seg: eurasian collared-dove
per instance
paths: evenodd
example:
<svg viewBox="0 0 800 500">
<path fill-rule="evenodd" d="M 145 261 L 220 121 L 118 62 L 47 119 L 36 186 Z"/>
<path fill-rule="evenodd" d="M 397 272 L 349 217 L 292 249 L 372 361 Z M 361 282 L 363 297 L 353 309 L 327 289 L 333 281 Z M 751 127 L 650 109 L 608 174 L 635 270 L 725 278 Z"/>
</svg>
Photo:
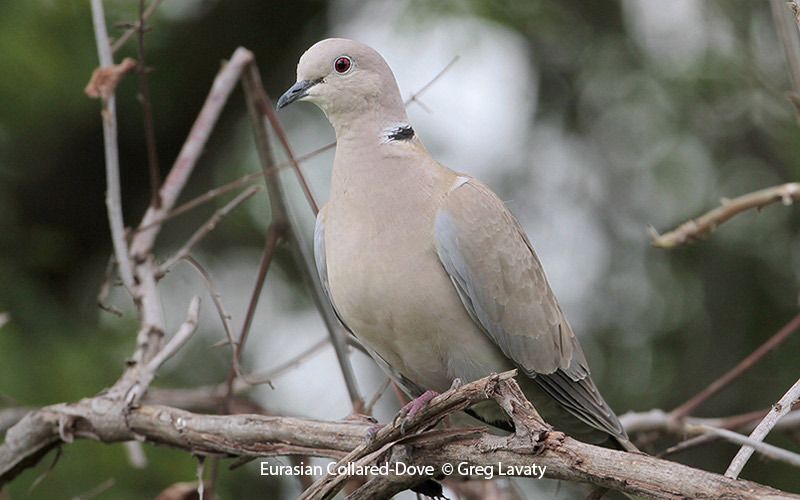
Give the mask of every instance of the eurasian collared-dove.
<svg viewBox="0 0 800 500">
<path fill-rule="evenodd" d="M 468 175 L 457 173 L 435 162 L 411 128 L 392 70 L 376 51 L 356 41 L 329 38 L 314 45 L 301 57 L 297 69 L 297 82 L 278 100 L 278 109 L 300 99 L 320 106 L 335 129 L 337 141 L 329 201 L 318 214 L 314 238 L 316 261 L 321 281 L 341 321 L 409 394 L 418 397 L 426 391 L 446 391 L 454 379 L 469 381 L 517 367 L 525 376 L 519 381 L 524 392 L 548 422 L 580 439 L 601 444 L 610 436 L 624 449 L 634 449 L 622 426 L 592 381 L 587 361 L 549 285 L 534 249 L 512 214 L 488 187 Z M 498 427 L 511 428 L 510 420 L 494 403 L 485 402 L 470 409 L 470 414 Z"/>
</svg>

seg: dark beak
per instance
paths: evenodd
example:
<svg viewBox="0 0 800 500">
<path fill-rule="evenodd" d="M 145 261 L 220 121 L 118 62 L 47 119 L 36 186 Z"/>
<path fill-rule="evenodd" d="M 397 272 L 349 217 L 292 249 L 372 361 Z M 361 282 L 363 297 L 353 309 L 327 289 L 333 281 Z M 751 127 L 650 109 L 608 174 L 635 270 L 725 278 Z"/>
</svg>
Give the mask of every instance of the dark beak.
<svg viewBox="0 0 800 500">
<path fill-rule="evenodd" d="M 280 97 L 277 103 L 277 109 L 280 109 L 306 96 L 310 88 L 319 83 L 319 80 L 303 80 L 297 82 Z"/>
</svg>

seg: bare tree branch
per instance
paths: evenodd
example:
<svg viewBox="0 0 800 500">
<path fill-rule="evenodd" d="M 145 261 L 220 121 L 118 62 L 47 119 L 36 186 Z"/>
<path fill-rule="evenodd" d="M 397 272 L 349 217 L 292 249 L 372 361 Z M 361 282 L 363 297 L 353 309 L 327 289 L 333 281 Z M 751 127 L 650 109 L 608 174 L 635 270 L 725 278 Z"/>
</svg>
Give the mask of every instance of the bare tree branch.
<svg viewBox="0 0 800 500">
<path fill-rule="evenodd" d="M 585 444 L 548 429 L 539 422 L 514 382 L 494 376 L 443 394 L 423 410 L 427 416 L 415 420 L 414 429 L 424 428 L 442 415 L 461 409 L 466 401 L 491 397 L 510 410 L 519 431 L 512 436 L 497 436 L 478 429 L 431 431 L 411 436 L 400 436 L 394 430 L 385 431 L 384 438 L 391 434 L 391 439 L 369 449 L 379 449 L 389 443 L 394 457 L 402 457 L 406 465 L 433 465 L 439 473 L 443 463 L 484 466 L 496 476 L 502 473 L 518 476 L 526 476 L 525 467 L 534 463 L 545 468 L 545 477 L 589 483 L 649 498 L 800 498 L 796 495 L 746 481 L 733 479 L 645 455 L 617 451 Z M 186 450 L 198 455 L 260 457 L 286 455 L 302 455 L 341 458 L 355 449 L 364 449 L 363 437 L 370 424 L 356 421 L 326 422 L 298 418 L 257 415 L 202 415 L 167 407 L 145 405 L 129 409 L 111 404 L 105 394 L 70 404 L 53 405 L 30 413 L 7 433 L 6 441 L 0 447 L 0 486 L 37 461 L 49 450 L 63 442 L 63 438 L 85 438 L 111 443 L 136 439 Z M 419 478 L 405 477 L 406 481 Z"/>
<path fill-rule="evenodd" d="M 677 228 L 663 235 L 659 234 L 651 228 L 652 243 L 654 247 L 670 249 L 695 240 L 713 231 L 720 225 L 737 214 L 753 208 L 760 209 L 773 203 L 780 202 L 787 206 L 800 199 L 800 183 L 788 183 L 757 191 L 732 199 L 723 199 L 720 206 L 695 219 L 690 220 L 682 224 Z"/>
<path fill-rule="evenodd" d="M 25 415 L 34 410 L 34 408 L 24 407 L 13 407 L 9 408 L 0 409 L 0 435 L 4 434 L 7 430 L 21 420 Z"/>
<path fill-rule="evenodd" d="M 107 186 L 106 191 L 106 203 L 110 225 L 112 242 L 122 281 L 131 294 L 134 286 L 133 273 L 125 237 L 125 229 L 121 204 L 119 169 L 119 155 L 117 143 L 117 130 L 115 97 L 112 91 L 110 95 L 102 97 L 102 114 L 105 155 L 105 159 Z M 113 59 L 107 33 L 102 0 L 92 0 L 92 16 L 99 59 L 101 68 L 109 68 L 113 66 Z"/>
<path fill-rule="evenodd" d="M 773 407 L 767 415 L 756 427 L 750 435 L 749 438 L 754 441 L 761 442 L 783 416 L 787 414 L 791 409 L 793 404 L 800 399 L 800 378 L 795 383 Z M 734 458 L 727 470 L 725 476 L 736 479 L 739 474 L 755 450 L 749 443 L 742 447 Z"/>
<path fill-rule="evenodd" d="M 164 362 L 175 354 L 189 339 L 196 331 L 198 320 L 200 301 L 199 297 L 195 296 L 190 303 L 186 321 L 184 322 L 176 333 L 164 347 L 148 362 L 147 369 L 154 377 L 156 372 Z"/>
<path fill-rule="evenodd" d="M 764 456 L 773 460 L 785 462 L 796 467 L 800 467 L 800 454 L 794 453 L 773 445 L 740 434 L 726 429 L 721 429 L 709 426 L 688 426 L 689 432 L 697 434 L 712 434 L 733 443 L 749 448 L 760 453 Z"/>
<path fill-rule="evenodd" d="M 705 418 L 695 417 L 685 417 L 681 419 L 675 419 L 671 413 L 658 409 L 653 409 L 642 412 L 629 412 L 619 416 L 620 420 L 627 433 L 631 434 L 656 431 L 677 434 L 686 434 L 688 426 L 706 426 L 724 429 L 737 429 L 741 431 L 750 431 L 765 417 L 769 410 L 750 412 L 745 414 L 722 417 Z M 775 430 L 795 430 L 800 429 L 800 409 L 786 415 L 776 426 Z M 796 406 L 800 408 L 800 402 Z"/>
</svg>

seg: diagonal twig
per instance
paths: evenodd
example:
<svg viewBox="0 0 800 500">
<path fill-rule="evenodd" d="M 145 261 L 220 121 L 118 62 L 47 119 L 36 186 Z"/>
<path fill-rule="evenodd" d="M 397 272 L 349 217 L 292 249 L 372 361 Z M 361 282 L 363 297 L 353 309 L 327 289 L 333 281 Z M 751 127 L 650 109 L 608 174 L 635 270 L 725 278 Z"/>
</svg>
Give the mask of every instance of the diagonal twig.
<svg viewBox="0 0 800 500">
<path fill-rule="evenodd" d="M 195 332 L 197 327 L 200 303 L 200 298 L 196 296 L 192 298 L 189 306 L 186 320 L 178 330 L 162 349 L 149 361 L 146 369 L 154 374 L 163 363 L 177 352 L 189 339 Z"/>
<path fill-rule="evenodd" d="M 419 99 L 421 95 L 431 88 L 444 74 L 452 68 L 459 59 L 459 55 L 456 55 L 426 84 L 415 92 L 411 94 L 405 102 L 406 106 L 412 103 L 416 103 L 421 106 L 425 107 Z"/>
<path fill-rule="evenodd" d="M 124 32 L 112 45 L 112 51 L 115 53 L 123 47 L 127 42 L 140 28 L 140 24 L 147 20 L 155 11 L 162 2 L 164 0 L 154 0 L 143 13 L 140 17 L 139 23 L 135 24 Z"/>
<path fill-rule="evenodd" d="M 793 333 L 800 327 L 800 314 L 798 314 L 788 323 L 754 351 L 734 367 L 693 397 L 672 411 L 671 416 L 676 419 L 682 418 L 688 415 L 695 409 L 707 400 L 751 368 L 769 353 L 780 345 Z"/>
<path fill-rule="evenodd" d="M 319 207 L 308 184 L 297 159 L 291 147 L 284 129 L 273 108 L 269 96 L 261 86 L 254 89 L 257 93 L 257 103 L 261 112 L 266 116 L 270 123 L 287 155 L 307 200 L 315 216 L 319 213 Z"/>
<path fill-rule="evenodd" d="M 788 413 L 791 409 L 793 404 L 800 399 L 800 378 L 794 384 L 773 407 L 765 417 L 749 435 L 749 439 L 757 442 L 761 442 L 782 417 Z M 754 452 L 754 447 L 749 444 L 745 444 L 738 452 L 732 461 L 725 473 L 725 477 L 737 478 L 739 474 L 747 462 Z"/>
<path fill-rule="evenodd" d="M 162 273 L 166 272 L 179 260 L 188 255 L 193 247 L 212 231 L 214 230 L 218 223 L 232 211 L 250 198 L 255 194 L 263 189 L 261 186 L 251 186 L 215 212 L 207 222 L 195 231 L 195 232 L 173 256 L 166 260 L 160 267 Z"/>
<path fill-rule="evenodd" d="M 195 208 L 213 200 L 218 197 L 228 193 L 255 181 L 259 180 L 263 177 L 261 173 L 253 173 L 245 175 L 225 184 L 212 189 L 178 206 L 160 219 L 154 220 L 147 225 L 136 228 L 132 230 L 134 234 L 164 223 Z"/>
<path fill-rule="evenodd" d="M 261 257 L 255 283 L 251 295 L 244 321 L 238 338 L 235 344 L 232 346 L 237 364 L 241 361 L 242 352 L 246 343 L 265 281 L 267 272 L 273 259 L 278 244 L 282 236 L 282 229 L 277 227 L 274 223 L 270 225 Z M 231 372 L 228 381 L 229 387 L 232 387 L 233 381 L 237 373 Z"/>
</svg>

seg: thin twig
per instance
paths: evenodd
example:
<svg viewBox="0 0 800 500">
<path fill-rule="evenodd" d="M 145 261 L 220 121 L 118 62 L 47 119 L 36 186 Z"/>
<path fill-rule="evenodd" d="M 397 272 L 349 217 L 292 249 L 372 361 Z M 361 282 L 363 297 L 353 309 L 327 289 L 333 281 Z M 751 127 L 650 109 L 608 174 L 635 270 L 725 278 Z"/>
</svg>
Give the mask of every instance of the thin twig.
<svg viewBox="0 0 800 500">
<path fill-rule="evenodd" d="M 247 174 L 227 183 L 212 189 L 178 206 L 160 219 L 154 220 L 148 225 L 136 228 L 131 231 L 134 233 L 139 232 L 169 220 L 231 191 L 255 181 L 261 180 L 266 176 L 275 176 L 280 169 L 291 167 L 291 162 L 287 162 L 279 163 L 269 169 L 265 172 Z M 318 155 L 334 147 L 337 143 L 333 142 L 298 157 L 297 161 L 301 163 Z"/>
<path fill-rule="evenodd" d="M 383 384 L 379 388 L 368 402 L 364 405 L 364 413 L 371 416 L 374 406 L 383 395 L 392 383 L 392 379 L 387 377 Z"/>
<path fill-rule="evenodd" d="M 252 323 L 265 281 L 266 276 L 274 256 L 278 243 L 282 237 L 283 230 L 274 224 L 271 224 L 266 238 L 260 261 L 255 283 L 252 291 L 245 317 L 237 342 L 233 346 L 234 354 L 237 364 L 241 361 L 242 353 L 249 334 Z M 232 387 L 234 376 L 237 374 L 233 373 L 229 377 L 229 387 Z"/>
<path fill-rule="evenodd" d="M 697 435 L 679 442 L 663 451 L 654 455 L 661 458 L 689 449 L 709 443 L 714 442 L 719 438 L 716 434 L 708 433 Z"/>
<path fill-rule="evenodd" d="M 690 220 L 682 224 L 677 228 L 665 234 L 659 234 L 651 227 L 651 243 L 654 247 L 663 248 L 673 248 L 695 240 L 713 231 L 720 225 L 737 214 L 753 208 L 760 209 L 773 203 L 780 202 L 787 206 L 800 199 L 800 183 L 789 183 L 753 192 L 733 199 L 723 199 L 720 206 L 695 219 Z"/>
<path fill-rule="evenodd" d="M 113 487 L 116 483 L 114 478 L 109 478 L 86 492 L 73 497 L 72 496 L 72 500 L 90 500 L 104 493 Z"/>
<path fill-rule="evenodd" d="M 620 415 L 619 419 L 626 431 L 630 434 L 655 431 L 664 432 L 670 432 L 676 434 L 685 434 L 685 426 L 690 425 L 704 425 L 732 430 L 750 431 L 766 416 L 770 408 L 735 415 L 719 417 L 685 417 L 679 420 L 674 418 L 671 413 L 656 409 L 640 412 L 630 412 Z M 793 408 L 792 412 L 782 419 L 776 428 L 789 431 L 800 430 L 800 401 Z"/>
<path fill-rule="evenodd" d="M 204 480 L 205 458 L 204 456 L 198 455 L 196 457 L 197 461 L 196 474 L 198 482 L 197 491 L 198 499 L 203 500 L 207 497 L 205 497 L 204 489 L 205 485 Z"/>
<path fill-rule="evenodd" d="M 780 345 L 793 333 L 800 327 L 800 312 L 788 323 L 754 351 L 722 376 L 713 382 L 699 393 L 675 409 L 671 413 L 672 417 L 676 419 L 682 418 L 688 415 L 704 402 L 717 393 L 755 365 L 769 353 Z"/>
<path fill-rule="evenodd" d="M 763 441 L 766 436 L 782 417 L 788 413 L 794 403 L 800 399 L 800 378 L 794 384 L 773 407 L 764 419 L 760 422 L 749 436 L 750 439 L 759 442 Z M 725 473 L 725 477 L 736 479 L 747 462 L 754 452 L 754 447 L 749 444 L 745 444 L 738 452 Z"/>
<path fill-rule="evenodd" d="M 687 430 L 692 433 L 711 434 L 715 435 L 727 441 L 750 448 L 768 458 L 786 463 L 796 467 L 800 467 L 800 454 L 795 453 L 773 445 L 743 435 L 733 431 L 709 426 L 689 426 Z"/>
<path fill-rule="evenodd" d="M 238 48 L 229 61 L 216 76 L 211 90 L 189 133 L 188 137 L 181 150 L 170 172 L 163 183 L 160 190 L 161 204 L 160 208 L 149 207 L 139 227 L 151 226 L 146 230 L 136 233 L 131 244 L 131 253 L 136 260 L 141 259 L 150 252 L 160 229 L 160 225 L 152 222 L 164 218 L 174 206 L 197 162 L 228 98 L 236 86 L 243 70 L 253 59 L 252 53 L 244 48 Z"/>
<path fill-rule="evenodd" d="M 124 443 L 124 447 L 129 465 L 136 469 L 143 469 L 147 467 L 148 462 L 141 441 L 129 441 Z"/>
<path fill-rule="evenodd" d="M 298 161 L 291 147 L 284 129 L 273 108 L 268 94 L 262 86 L 254 89 L 258 98 L 260 111 L 266 115 L 269 121 L 288 157 L 307 200 L 315 216 L 319 213 L 319 207 L 315 199 Z"/>
<path fill-rule="evenodd" d="M 251 186 L 215 212 L 209 220 L 199 228 L 195 232 L 178 251 L 161 265 L 161 272 L 167 272 L 176 262 L 189 254 L 193 247 L 212 231 L 216 228 L 217 224 L 232 211 L 250 198 L 255 194 L 263 189 L 261 186 Z"/>
<path fill-rule="evenodd" d="M 250 383 L 250 380 L 245 378 L 240 368 L 239 359 L 236 355 L 236 348 L 237 342 L 234 336 L 233 329 L 231 323 L 231 317 L 226 310 L 223 303 L 219 292 L 206 269 L 195 259 L 191 255 L 187 255 L 182 258 L 189 264 L 199 273 L 203 280 L 205 285 L 208 290 L 220 318 L 225 333 L 227 338 L 227 342 L 231 347 L 231 351 L 232 363 L 231 368 L 236 380 L 245 380 L 248 385 L 256 385 Z"/>
<path fill-rule="evenodd" d="M 155 373 L 162 364 L 176 353 L 189 339 L 197 329 L 200 301 L 199 297 L 195 296 L 191 299 L 188 311 L 187 318 L 176 333 L 167 343 L 148 363 L 147 370 Z"/>
<path fill-rule="evenodd" d="M 406 106 L 415 101 L 418 105 L 425 107 L 418 98 L 430 88 L 448 71 L 452 68 L 459 59 L 459 55 L 456 55 L 438 73 L 426 84 L 414 93 L 413 92 L 405 102 Z"/>
<path fill-rule="evenodd" d="M 107 185 L 106 194 L 106 205 L 108 213 L 113 247 L 122 281 L 129 292 L 133 292 L 134 284 L 133 273 L 125 238 L 125 229 L 121 203 L 119 169 L 119 155 L 117 141 L 117 130 L 115 97 L 112 91 L 111 95 L 102 97 L 102 114 Z M 92 15 L 98 54 L 101 67 L 108 68 L 113 66 L 113 59 L 107 33 L 102 0 L 92 0 Z"/>
<path fill-rule="evenodd" d="M 122 48 L 133 35 L 136 34 L 139 29 L 139 24 L 137 23 L 128 29 L 116 40 L 112 46 L 112 51 L 115 53 Z M 156 10 L 163 0 L 153 0 L 153 1 L 140 18 L 140 23 L 147 20 Z"/>
<path fill-rule="evenodd" d="M 139 227 L 132 230 L 133 234 L 161 224 L 208 202 L 218 197 L 228 193 L 255 181 L 259 180 L 263 177 L 261 173 L 248 174 L 211 190 L 188 201 L 180 205 L 161 218 L 153 221 L 148 225 Z"/>
<path fill-rule="evenodd" d="M 156 139 L 154 127 L 148 76 L 150 70 L 146 67 L 144 40 L 146 30 L 145 19 L 145 0 L 139 0 L 139 20 L 136 27 L 138 37 L 137 52 L 138 60 L 137 69 L 139 92 L 138 98 L 143 108 L 143 120 L 146 144 L 150 185 L 151 204 L 155 209 L 160 207 L 160 197 L 159 190 L 161 181 Z"/>
<path fill-rule="evenodd" d="M 197 327 L 200 301 L 198 297 L 193 297 L 188 308 L 187 318 L 176 333 L 165 346 L 163 345 L 164 329 L 164 322 L 161 308 L 160 297 L 156 288 L 155 275 L 158 269 L 151 255 L 147 260 L 138 266 L 142 300 L 140 311 L 142 317 L 140 330 L 137 337 L 137 347 L 122 377 L 106 393 L 105 397 L 114 399 L 128 408 L 137 405 L 155 377 L 157 369 L 182 346 L 191 336 Z"/>
<path fill-rule="evenodd" d="M 97 298 L 97 304 L 100 309 L 106 311 L 119 317 L 123 317 L 123 313 L 116 307 L 106 302 L 110 293 L 112 282 L 114 279 L 114 270 L 116 266 L 116 262 L 113 253 L 109 258 L 106 267 L 103 280 L 100 287 Z"/>
<path fill-rule="evenodd" d="M 329 337 L 324 337 L 313 344 L 309 347 L 290 359 L 273 368 L 254 372 L 248 375 L 249 380 L 259 383 L 267 383 L 271 384 L 272 380 L 293 369 L 298 367 L 304 362 L 316 354 L 331 343 Z M 238 392 L 238 384 L 234 384 L 234 392 Z"/>
</svg>

